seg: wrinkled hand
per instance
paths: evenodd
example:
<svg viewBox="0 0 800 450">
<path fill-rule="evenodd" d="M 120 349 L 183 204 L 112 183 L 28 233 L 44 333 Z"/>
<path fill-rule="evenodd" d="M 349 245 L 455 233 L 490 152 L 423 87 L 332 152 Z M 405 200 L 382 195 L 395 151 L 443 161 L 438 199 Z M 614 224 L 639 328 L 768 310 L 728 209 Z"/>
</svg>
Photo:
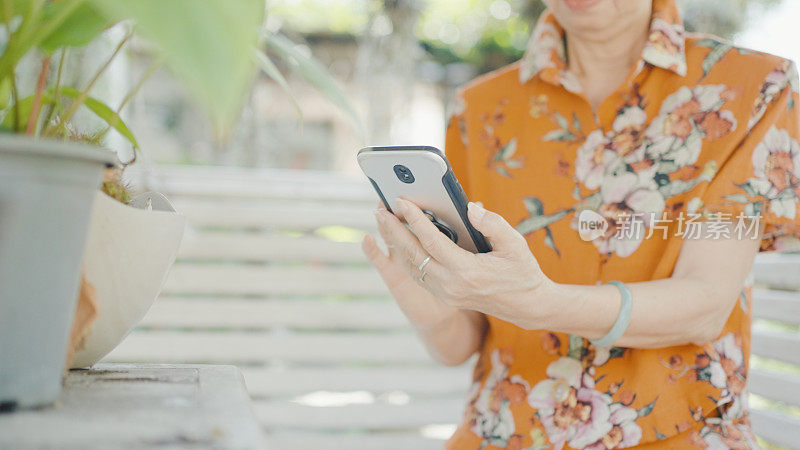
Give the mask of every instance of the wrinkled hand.
<svg viewBox="0 0 800 450">
<path fill-rule="evenodd" d="M 379 248 L 373 236 L 367 234 L 362 243 L 362 249 L 368 260 L 378 271 L 401 309 L 415 327 L 422 332 L 433 330 L 449 322 L 460 310 L 445 304 L 416 282 L 409 272 L 409 262 L 402 252 L 398 251 L 396 246 L 390 243 L 386 227 L 380 226 L 382 213 L 393 217 L 381 204 L 376 212 L 379 225 L 379 230 L 388 248 L 388 256 Z"/>
<path fill-rule="evenodd" d="M 473 202 L 469 204 L 468 215 L 473 226 L 491 241 L 494 249 L 488 253 L 473 254 L 459 247 L 440 232 L 415 204 L 401 199 L 396 204 L 395 211 L 399 218 L 384 210 L 379 210 L 376 214 L 381 235 L 395 253 L 394 260 L 403 259 L 408 277 L 435 297 L 453 308 L 474 310 L 500 318 L 527 329 L 541 328 L 539 320 L 544 311 L 537 311 L 537 297 L 554 285 L 543 273 L 523 237 L 498 214 L 488 211 Z M 431 259 L 424 267 L 425 274 L 422 281 L 419 267 L 429 255 Z M 404 220 L 409 227 L 405 226 L 400 219 Z"/>
</svg>

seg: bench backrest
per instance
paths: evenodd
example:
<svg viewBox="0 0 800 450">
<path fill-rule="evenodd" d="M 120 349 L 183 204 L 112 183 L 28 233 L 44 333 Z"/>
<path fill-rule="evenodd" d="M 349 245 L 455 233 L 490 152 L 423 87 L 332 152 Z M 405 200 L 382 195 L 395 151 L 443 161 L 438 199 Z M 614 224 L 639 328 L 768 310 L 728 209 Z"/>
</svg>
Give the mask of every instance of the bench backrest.
<svg viewBox="0 0 800 450">
<path fill-rule="evenodd" d="M 470 367 L 442 368 L 431 361 L 389 296 L 377 274 L 366 264 L 358 246 L 362 233 L 373 231 L 376 197 L 364 181 L 324 172 L 173 167 L 128 172 L 134 185 L 166 194 L 187 217 L 190 225 L 177 262 L 159 300 L 138 329 L 108 359 L 114 361 L 134 361 L 238 364 L 242 369 L 258 415 L 276 448 L 342 447 L 359 448 L 439 448 L 463 412 Z M 796 446 L 800 419 L 780 411 L 771 401 L 800 406 L 800 294 L 800 257 L 764 257 L 756 265 L 755 315 L 763 319 L 755 326 L 753 345 L 755 355 L 750 384 L 758 410 L 753 411 L 753 421 L 760 436 L 781 445 Z"/>
</svg>

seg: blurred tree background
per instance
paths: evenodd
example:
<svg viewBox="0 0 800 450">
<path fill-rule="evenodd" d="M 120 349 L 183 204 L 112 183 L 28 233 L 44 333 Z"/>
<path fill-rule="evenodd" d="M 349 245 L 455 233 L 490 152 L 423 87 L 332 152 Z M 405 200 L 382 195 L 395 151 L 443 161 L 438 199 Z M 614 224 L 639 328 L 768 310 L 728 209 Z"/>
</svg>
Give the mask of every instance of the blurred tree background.
<svg viewBox="0 0 800 450">
<path fill-rule="evenodd" d="M 414 24 L 414 36 L 430 58 L 441 64 L 464 63 L 471 65 L 481 74 L 519 59 L 523 54 L 533 25 L 545 7 L 542 0 L 274 0 L 271 4 L 272 23 L 300 34 L 309 35 L 329 33 L 345 36 L 360 36 L 392 33 L 394 28 L 408 26 L 397 22 L 392 16 L 398 10 L 414 11 L 401 18 Z M 768 8 L 778 4 L 783 0 L 678 0 L 687 30 L 707 32 L 730 40 L 746 27 L 754 9 Z M 325 14 L 309 14 L 309 11 L 325 11 Z"/>
<path fill-rule="evenodd" d="M 442 146 L 447 110 L 455 89 L 478 75 L 512 63 L 522 57 L 534 25 L 545 7 L 541 0 L 268 0 L 266 30 L 286 34 L 301 52 L 315 57 L 333 74 L 366 130 L 363 136 L 355 131 L 346 117 L 302 79 L 293 76 L 289 66 L 279 63 L 279 69 L 286 74 L 293 96 L 304 112 L 301 128 L 292 101 L 277 83 L 262 75 L 256 81 L 230 142 L 215 142 L 192 106 L 167 78 L 156 75 L 130 113 L 132 126 L 141 131 L 137 138 L 155 162 L 175 164 L 205 164 L 281 168 L 334 170 L 358 174 L 353 152 L 364 145 L 424 144 Z M 687 28 L 714 34 L 730 39 L 751 32 L 765 14 L 784 0 L 678 0 Z M 130 56 L 132 70 L 123 69 L 132 82 L 148 67 L 135 53 Z"/>
</svg>

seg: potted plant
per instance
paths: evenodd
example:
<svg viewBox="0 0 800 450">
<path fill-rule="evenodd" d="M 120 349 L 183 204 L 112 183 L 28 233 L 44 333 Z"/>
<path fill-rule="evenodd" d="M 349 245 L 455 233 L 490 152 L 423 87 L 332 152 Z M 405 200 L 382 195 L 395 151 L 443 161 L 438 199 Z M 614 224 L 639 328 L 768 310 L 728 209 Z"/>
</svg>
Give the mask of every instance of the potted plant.
<svg viewBox="0 0 800 450">
<path fill-rule="evenodd" d="M 261 33 L 265 0 L 204 0 L 201 8 L 194 0 L 0 0 L 0 18 L 7 37 L 0 59 L 0 229 L 0 409 L 50 404 L 58 395 L 79 288 L 81 298 L 96 298 L 101 310 L 95 344 L 90 330 L 85 353 L 76 355 L 76 364 L 90 364 L 113 348 L 145 313 L 160 289 L 180 241 L 184 220 L 172 211 L 164 199 L 151 194 L 132 205 L 117 172 L 107 173 L 103 183 L 104 170 L 118 165 L 114 155 L 101 147 L 109 130 L 115 130 L 138 149 L 137 141 L 119 113 L 145 80 L 138 82 L 115 108 L 92 96 L 92 87 L 131 37 L 128 33 L 85 87 L 62 84 L 62 67 L 69 48 L 85 46 L 113 25 L 126 20 L 157 49 L 155 59 L 169 68 L 195 100 L 205 108 L 216 127 L 224 132 L 234 121 L 249 83 L 253 80 L 255 63 L 284 88 L 288 86 L 272 60 L 258 49 L 266 45 L 341 106 L 353 113 L 332 81 L 319 66 L 280 37 Z M 18 89 L 20 60 L 34 53 L 41 62 L 34 91 L 26 94 Z M 73 125 L 76 111 L 88 109 L 106 125 L 100 130 L 86 132 Z M 78 322 L 88 326 L 96 313 L 79 313 Z M 81 284 L 82 257 L 88 234 L 87 256 Z M 104 194 L 96 192 L 101 183 Z"/>
</svg>

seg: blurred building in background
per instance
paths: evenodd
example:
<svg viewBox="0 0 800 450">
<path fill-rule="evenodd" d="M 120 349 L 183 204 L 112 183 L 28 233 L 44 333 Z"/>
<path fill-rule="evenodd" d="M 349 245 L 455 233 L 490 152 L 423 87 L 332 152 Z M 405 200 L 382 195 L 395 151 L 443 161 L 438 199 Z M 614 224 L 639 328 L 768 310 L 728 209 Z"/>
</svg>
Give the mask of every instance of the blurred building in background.
<svg viewBox="0 0 800 450">
<path fill-rule="evenodd" d="M 318 59 L 336 76 L 360 117 L 364 130 L 362 137 L 344 114 L 301 79 L 289 78 L 291 88 L 304 114 L 301 122 L 289 98 L 276 83 L 261 75 L 250 94 L 236 130 L 226 139 L 215 138 L 204 116 L 187 102 L 174 81 L 164 73 L 157 74 L 144 86 L 143 93 L 127 113 L 142 148 L 141 160 L 153 163 L 214 165 L 327 170 L 356 173 L 354 154 L 362 145 L 401 144 L 443 145 L 447 107 L 456 87 L 478 75 L 503 66 L 522 57 L 532 26 L 545 6 L 538 0 L 276 0 L 269 2 L 268 29 L 286 34 L 304 50 Z M 742 44 L 792 57 L 800 56 L 798 40 L 785 33 L 797 33 L 787 26 L 782 35 L 775 36 L 776 25 L 770 26 L 773 34 L 767 41 L 758 26 L 778 17 L 800 17 L 799 2 L 776 0 L 681 0 L 687 29 L 714 33 Z M 148 64 L 135 50 L 128 55 L 123 78 L 136 81 Z"/>
</svg>

